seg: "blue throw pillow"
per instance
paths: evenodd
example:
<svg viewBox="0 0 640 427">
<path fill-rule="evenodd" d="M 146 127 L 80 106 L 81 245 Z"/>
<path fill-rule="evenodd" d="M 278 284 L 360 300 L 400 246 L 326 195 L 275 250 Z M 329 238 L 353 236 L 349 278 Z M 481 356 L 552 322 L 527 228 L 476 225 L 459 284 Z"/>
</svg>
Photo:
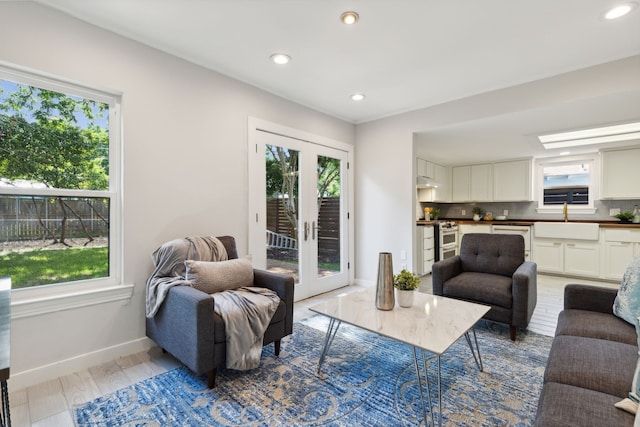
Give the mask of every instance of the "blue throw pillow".
<svg viewBox="0 0 640 427">
<path fill-rule="evenodd" d="M 629 265 L 624 275 L 613 306 L 613 313 L 617 316 L 623 319 L 629 323 L 635 325 L 636 318 L 640 315 L 640 257 L 636 257 Z"/>
</svg>

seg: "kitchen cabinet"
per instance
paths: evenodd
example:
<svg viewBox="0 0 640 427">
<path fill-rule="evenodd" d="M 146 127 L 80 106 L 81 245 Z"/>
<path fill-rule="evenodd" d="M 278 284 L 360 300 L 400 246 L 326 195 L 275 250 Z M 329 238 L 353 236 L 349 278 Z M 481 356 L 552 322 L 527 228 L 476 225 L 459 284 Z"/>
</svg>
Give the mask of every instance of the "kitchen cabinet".
<svg viewBox="0 0 640 427">
<path fill-rule="evenodd" d="M 533 259 L 537 264 L 538 271 L 543 272 L 566 274 L 593 277 L 599 277 L 599 241 L 579 241 L 560 239 L 534 239 L 533 246 Z"/>
<path fill-rule="evenodd" d="M 640 188 L 636 174 L 638 166 L 640 163 L 640 148 L 632 148 L 619 150 L 605 151 L 602 152 L 601 173 L 601 198 L 606 199 L 635 199 L 640 198 Z"/>
<path fill-rule="evenodd" d="M 464 202 L 471 201 L 471 166 L 458 166 L 452 168 L 452 202 Z"/>
<path fill-rule="evenodd" d="M 502 162 L 493 164 L 493 201 L 530 201 L 532 198 L 532 165 L 530 160 Z"/>
<path fill-rule="evenodd" d="M 435 164 L 421 158 L 417 158 L 417 176 L 421 176 L 426 177 L 431 179 L 435 179 Z"/>
<path fill-rule="evenodd" d="M 452 201 L 457 202 L 482 201 L 486 202 L 492 200 L 492 164 L 484 164 L 482 165 L 460 166 L 452 167 Z"/>
<path fill-rule="evenodd" d="M 433 177 L 429 177 L 439 184 L 437 187 L 421 188 L 418 189 L 418 202 L 451 202 L 451 169 L 434 163 L 431 163 L 433 171 Z"/>
<path fill-rule="evenodd" d="M 482 164 L 480 165 L 471 165 L 471 179 L 470 186 L 471 200 L 478 201 L 493 201 L 493 164 Z"/>
<path fill-rule="evenodd" d="M 418 275 L 424 275 L 432 273 L 432 267 L 435 260 L 435 249 L 434 226 L 418 226 L 418 237 L 420 246 L 419 250 L 420 258 L 418 261 Z"/>
<path fill-rule="evenodd" d="M 603 268 L 602 275 L 603 279 L 621 280 L 629 264 L 634 257 L 640 256 L 640 229 L 630 229 L 617 228 L 615 229 L 606 229 L 601 231 L 602 264 Z"/>
</svg>

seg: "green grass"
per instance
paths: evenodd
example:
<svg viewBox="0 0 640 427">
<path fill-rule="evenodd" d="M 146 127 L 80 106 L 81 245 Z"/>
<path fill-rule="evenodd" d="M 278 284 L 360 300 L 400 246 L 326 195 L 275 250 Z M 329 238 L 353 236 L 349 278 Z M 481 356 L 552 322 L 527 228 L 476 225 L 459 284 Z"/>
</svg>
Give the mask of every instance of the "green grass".
<svg viewBox="0 0 640 427">
<path fill-rule="evenodd" d="M 74 281 L 86 279 L 108 277 L 108 248 L 104 247 L 92 248 L 39 249 L 24 251 L 18 251 L 0 254 L 0 276 L 11 276 L 13 289 L 49 284 Z"/>
</svg>

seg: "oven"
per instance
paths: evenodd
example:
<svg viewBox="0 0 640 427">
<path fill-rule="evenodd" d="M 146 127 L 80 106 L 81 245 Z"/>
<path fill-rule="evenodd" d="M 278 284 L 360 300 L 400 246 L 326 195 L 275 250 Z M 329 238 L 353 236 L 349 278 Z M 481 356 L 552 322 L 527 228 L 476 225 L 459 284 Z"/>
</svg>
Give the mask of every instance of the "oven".
<svg viewBox="0 0 640 427">
<path fill-rule="evenodd" d="M 437 233 L 435 233 L 435 244 L 436 248 L 435 253 L 436 261 L 447 259 L 456 255 L 458 228 L 453 222 L 441 222 L 436 225 Z"/>
</svg>

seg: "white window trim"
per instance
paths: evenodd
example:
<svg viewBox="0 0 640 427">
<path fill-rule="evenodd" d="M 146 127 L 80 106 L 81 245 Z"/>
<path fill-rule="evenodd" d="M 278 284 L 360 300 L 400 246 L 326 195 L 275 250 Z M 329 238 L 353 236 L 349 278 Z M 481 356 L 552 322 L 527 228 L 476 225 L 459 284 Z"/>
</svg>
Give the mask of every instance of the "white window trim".
<svg viewBox="0 0 640 427">
<path fill-rule="evenodd" d="M 538 206 L 535 211 L 540 214 L 563 214 L 563 206 L 557 205 L 552 207 L 544 205 L 544 166 L 557 165 L 567 163 L 584 162 L 590 164 L 589 201 L 588 205 L 567 205 L 568 212 L 579 215 L 586 214 L 594 214 L 598 211 L 595 205 L 595 200 L 599 200 L 600 164 L 600 156 L 598 152 L 594 152 L 580 155 L 545 158 L 536 159 L 535 166 L 536 170 L 535 177 L 535 189 L 538 202 Z"/>
<path fill-rule="evenodd" d="M 21 189 L 3 188 L 2 194 L 46 195 L 50 194 L 87 197 L 109 197 L 111 210 L 109 233 L 110 257 L 109 262 L 110 268 L 109 277 L 12 290 L 12 315 L 13 319 L 121 300 L 129 300 L 133 294 L 134 284 L 123 284 L 123 231 L 122 222 L 123 214 L 122 151 L 123 141 L 120 108 L 122 94 L 110 90 L 93 88 L 81 83 L 63 79 L 59 77 L 0 61 L 0 78 L 102 102 L 109 105 L 109 189 L 105 191 L 33 189 Z"/>
</svg>

